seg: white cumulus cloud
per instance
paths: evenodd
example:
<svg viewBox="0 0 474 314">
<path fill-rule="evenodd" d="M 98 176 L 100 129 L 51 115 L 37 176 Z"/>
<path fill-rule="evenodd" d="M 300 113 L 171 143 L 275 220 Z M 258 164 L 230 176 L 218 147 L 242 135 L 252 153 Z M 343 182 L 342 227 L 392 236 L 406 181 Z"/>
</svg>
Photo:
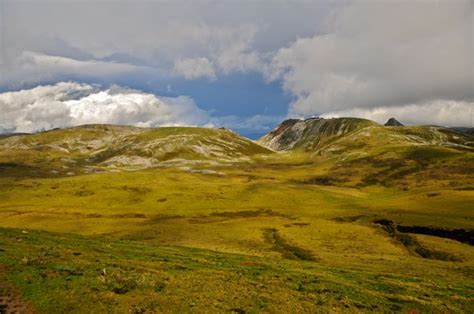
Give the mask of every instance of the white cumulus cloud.
<svg viewBox="0 0 474 314">
<path fill-rule="evenodd" d="M 283 117 L 258 115 L 249 117 L 221 116 L 216 117 L 198 107 L 192 98 L 187 96 L 165 97 L 115 85 L 107 88 L 96 85 L 72 82 L 61 82 L 53 85 L 38 86 L 31 89 L 10 92 L 0 93 L 0 132 L 30 132 L 95 123 L 102 124 L 133 125 L 143 127 L 180 126 L 228 127 L 238 131 L 251 132 L 263 132 L 269 130 L 281 121 Z"/>
<path fill-rule="evenodd" d="M 0 129 L 15 132 L 30 132 L 58 127 L 64 127 L 92 123 L 125 124 L 146 127 L 192 125 L 204 125 L 209 122 L 209 115 L 197 106 L 191 98 L 182 96 L 172 98 L 159 96 L 131 89 L 116 86 L 106 89 L 102 89 L 98 86 L 68 82 L 53 85 L 41 86 L 31 89 L 4 93 L 0 94 L 0 109 L 3 113 L 0 117 Z"/>
</svg>

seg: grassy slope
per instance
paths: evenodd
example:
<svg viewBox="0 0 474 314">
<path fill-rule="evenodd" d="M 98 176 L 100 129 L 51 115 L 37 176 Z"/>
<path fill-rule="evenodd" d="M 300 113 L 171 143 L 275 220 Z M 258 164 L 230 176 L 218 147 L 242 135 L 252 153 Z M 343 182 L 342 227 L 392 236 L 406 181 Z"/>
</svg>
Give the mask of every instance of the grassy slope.
<svg viewBox="0 0 474 314">
<path fill-rule="evenodd" d="M 21 288 L 26 298 L 32 300 L 38 310 L 45 313 L 58 312 L 78 313 L 163 311 L 168 312 L 219 312 L 244 310 L 251 313 L 265 311 L 271 312 L 384 311 L 412 310 L 466 312 L 471 309 L 469 292 L 474 288 L 468 272 L 464 277 L 451 267 L 432 263 L 429 271 L 419 272 L 417 264 L 402 275 L 395 271 L 382 272 L 376 266 L 369 270 L 354 270 L 310 262 L 255 257 L 247 255 L 226 254 L 188 248 L 145 245 L 140 241 L 108 240 L 80 236 L 34 232 L 23 233 L 15 230 L 0 229 L 2 247 L 4 251 L 0 253 L 0 262 L 7 266 L 9 279 Z"/>
<path fill-rule="evenodd" d="M 191 308 L 202 310 L 209 306 L 215 310 L 243 309 L 247 311 L 326 310 L 366 311 L 411 309 L 472 312 L 474 285 L 474 251 L 472 246 L 431 236 L 413 235 L 424 247 L 455 258 L 451 261 L 421 258 L 373 223 L 375 219 L 387 218 L 402 224 L 474 229 L 472 210 L 474 180 L 467 173 L 472 170 L 473 154 L 469 149 L 428 145 L 418 146 L 399 145 L 395 139 L 399 131 L 383 128 L 367 139 L 373 142 L 366 146 L 354 145 L 351 156 L 343 156 L 332 149 L 352 144 L 365 137 L 355 132 L 337 139 L 319 152 L 295 151 L 281 154 L 255 155 L 252 160 L 230 166 L 212 165 L 206 167 L 218 174 L 189 173 L 172 167 L 128 172 L 104 173 L 66 177 L 29 178 L 3 176 L 0 180 L 0 226 L 32 230 L 26 234 L 10 229 L 1 229 L 0 263 L 9 265 L 9 275 L 41 311 L 72 310 L 78 303 L 100 312 L 114 303 L 117 311 L 136 308 L 183 311 Z M 105 283 L 99 273 L 104 266 L 110 274 L 110 282 Z M 315 261 L 304 261 L 297 258 L 310 254 Z M 48 302 L 59 293 L 61 303 Z M 124 285 L 129 287 L 124 294 L 116 292 Z M 34 229 L 60 233 L 36 233 Z M 393 164 L 401 158 L 406 165 Z M 396 131 L 393 143 L 387 140 Z M 377 146 L 381 140 L 385 141 L 386 147 Z M 388 132 L 377 137 L 378 132 Z"/>
<path fill-rule="evenodd" d="M 230 131 L 221 129 L 164 127 L 156 129 L 149 129 L 124 126 L 100 125 L 87 125 L 74 128 L 55 130 L 29 135 L 17 136 L 0 140 L 0 172 L 2 176 L 17 177 L 21 176 L 54 177 L 117 170 L 133 170 L 144 168 L 163 166 L 168 163 L 177 164 L 216 163 L 230 163 L 236 160 L 247 160 L 255 154 L 269 153 L 270 151 Z"/>
</svg>

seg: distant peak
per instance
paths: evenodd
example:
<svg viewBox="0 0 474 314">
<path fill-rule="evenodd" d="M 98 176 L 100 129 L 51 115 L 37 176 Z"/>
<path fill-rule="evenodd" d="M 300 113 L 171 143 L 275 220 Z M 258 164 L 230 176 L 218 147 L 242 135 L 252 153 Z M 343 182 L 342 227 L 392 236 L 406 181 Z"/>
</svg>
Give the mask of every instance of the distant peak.
<svg viewBox="0 0 474 314">
<path fill-rule="evenodd" d="M 402 123 L 395 119 L 395 118 L 392 117 L 383 125 L 388 126 L 405 126 Z"/>
</svg>

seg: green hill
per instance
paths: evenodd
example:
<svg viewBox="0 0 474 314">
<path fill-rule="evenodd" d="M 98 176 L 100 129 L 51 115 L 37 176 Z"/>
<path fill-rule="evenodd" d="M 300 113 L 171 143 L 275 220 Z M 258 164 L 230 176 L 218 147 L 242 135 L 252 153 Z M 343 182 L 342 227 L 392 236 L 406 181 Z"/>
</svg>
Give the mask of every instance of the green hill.
<svg viewBox="0 0 474 314">
<path fill-rule="evenodd" d="M 257 141 L 261 145 L 277 151 L 302 150 L 309 152 L 330 153 L 334 152 L 339 153 L 345 150 L 349 154 L 361 149 L 387 150 L 387 145 L 400 146 L 411 146 L 430 145 L 450 147 L 469 150 L 474 150 L 474 138 L 467 134 L 463 134 L 450 129 L 436 126 L 397 127 L 383 126 L 369 120 L 354 118 L 335 118 L 331 119 L 312 118 L 304 120 L 292 119 L 284 121 L 281 125 Z"/>
<path fill-rule="evenodd" d="M 305 156 L 308 162 L 326 162 L 328 169 L 323 177 L 307 178 L 308 182 L 316 182 L 327 185 L 352 186 L 368 186 L 378 184 L 386 186 L 393 185 L 403 188 L 418 184 L 429 185 L 449 184 L 454 185 L 464 185 L 466 175 L 474 174 L 474 138 L 467 134 L 460 133 L 450 129 L 437 126 L 383 126 L 368 120 L 352 118 L 327 119 L 313 118 L 305 120 L 287 120 L 274 130 L 258 140 L 258 143 L 271 149 L 282 152 L 289 158 L 294 155 Z"/>
<path fill-rule="evenodd" d="M 222 164 L 247 161 L 256 154 L 269 153 L 270 151 L 244 138 L 229 130 L 221 129 L 180 127 L 166 127 L 154 129 L 123 126 L 101 125 L 87 125 L 66 129 L 60 129 L 33 134 L 21 135 L 0 139 L 0 171 L 5 175 L 11 174 L 16 175 L 72 175 L 105 171 L 132 170 L 163 166 L 191 166 L 211 164 Z"/>
</svg>

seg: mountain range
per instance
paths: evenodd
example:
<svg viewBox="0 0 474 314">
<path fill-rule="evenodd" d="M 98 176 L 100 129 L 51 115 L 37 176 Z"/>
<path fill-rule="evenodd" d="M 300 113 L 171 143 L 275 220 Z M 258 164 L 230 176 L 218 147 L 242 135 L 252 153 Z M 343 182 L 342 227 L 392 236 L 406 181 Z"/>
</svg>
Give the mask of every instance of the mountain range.
<svg viewBox="0 0 474 314">
<path fill-rule="evenodd" d="M 37 176 L 47 175 L 51 176 L 72 175 L 102 172 L 177 166 L 189 170 L 240 163 L 253 162 L 255 156 L 269 156 L 279 152 L 304 154 L 311 160 L 317 156 L 331 158 L 335 161 L 346 163 L 350 162 L 355 163 L 369 160 L 373 163 L 397 159 L 407 161 L 413 156 L 430 160 L 437 156 L 463 156 L 474 151 L 474 138 L 469 133 L 438 126 L 407 126 L 399 127 L 385 126 L 369 120 L 356 118 L 310 118 L 308 119 L 291 119 L 284 121 L 276 128 L 256 141 L 249 140 L 227 129 L 180 127 L 142 128 L 127 126 L 105 125 L 87 125 L 63 129 L 58 129 L 32 134 L 15 134 L 3 135 L 0 139 L 0 171 L 5 175 L 12 173 L 19 175 Z"/>
</svg>

